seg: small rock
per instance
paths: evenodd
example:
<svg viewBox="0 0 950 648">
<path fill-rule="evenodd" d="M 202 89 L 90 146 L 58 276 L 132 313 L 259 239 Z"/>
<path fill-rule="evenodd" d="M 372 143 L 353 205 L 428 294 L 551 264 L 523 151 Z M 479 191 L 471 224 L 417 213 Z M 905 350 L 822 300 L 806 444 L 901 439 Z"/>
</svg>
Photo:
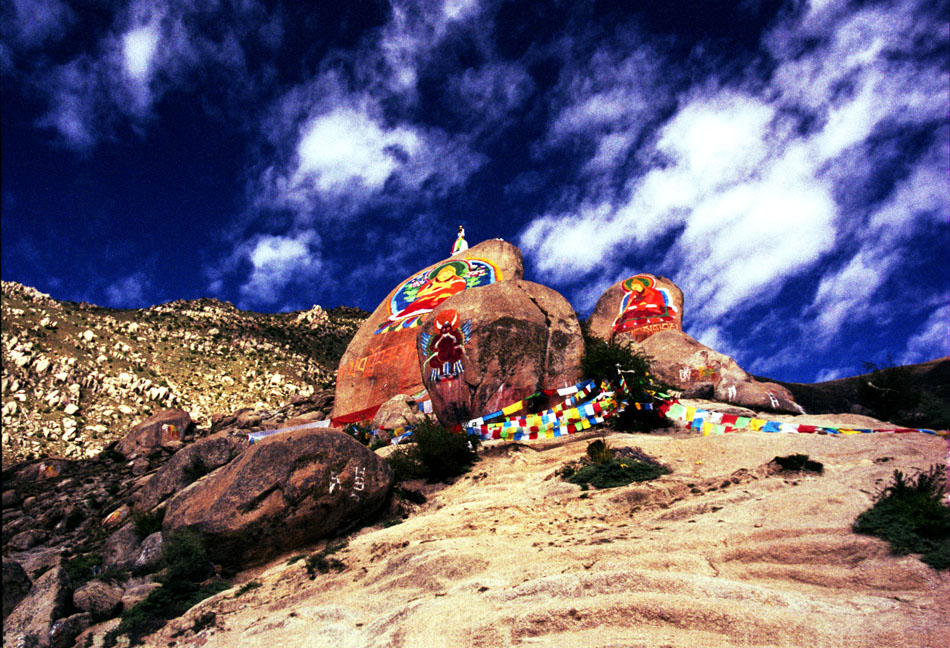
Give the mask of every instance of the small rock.
<svg viewBox="0 0 950 648">
<path fill-rule="evenodd" d="M 155 571 L 161 565 L 163 546 L 163 538 L 161 532 L 159 531 L 148 535 L 142 542 L 140 552 L 134 563 L 133 569 L 137 572 L 142 573 Z"/>
<path fill-rule="evenodd" d="M 92 580 L 75 591 L 73 595 L 73 604 L 80 610 L 89 614 L 94 620 L 98 621 L 110 618 L 119 611 L 123 594 L 122 588 L 116 585 L 98 580 Z"/>
<path fill-rule="evenodd" d="M 25 551 L 38 545 L 47 540 L 48 534 L 44 531 L 36 529 L 29 529 L 15 535 L 9 540 L 8 545 L 11 548 L 18 551 Z"/>
<path fill-rule="evenodd" d="M 130 513 L 130 509 L 128 505 L 122 505 L 122 506 L 109 514 L 103 521 L 102 526 L 106 528 L 115 528 L 122 524 L 128 517 Z"/>
<path fill-rule="evenodd" d="M 79 407 L 73 403 L 70 403 L 65 406 L 64 411 L 66 415 L 71 416 L 75 414 L 79 411 Z"/>
<path fill-rule="evenodd" d="M 144 457 L 138 457 L 132 462 L 132 466 L 131 471 L 134 476 L 140 476 L 147 472 L 149 465 L 148 459 Z"/>
<path fill-rule="evenodd" d="M 103 548 L 104 566 L 108 568 L 125 569 L 132 569 L 141 549 L 141 543 L 133 525 L 127 524 L 107 538 Z"/>
<path fill-rule="evenodd" d="M 19 492 L 14 489 L 10 489 L 2 492 L 2 508 L 5 509 L 19 505 L 23 500 Z"/>
<path fill-rule="evenodd" d="M 49 632 L 50 644 L 50 648 L 71 648 L 74 644 L 76 637 L 90 626 L 92 621 L 90 615 L 86 613 L 78 613 L 57 621 L 52 626 Z"/>
</svg>

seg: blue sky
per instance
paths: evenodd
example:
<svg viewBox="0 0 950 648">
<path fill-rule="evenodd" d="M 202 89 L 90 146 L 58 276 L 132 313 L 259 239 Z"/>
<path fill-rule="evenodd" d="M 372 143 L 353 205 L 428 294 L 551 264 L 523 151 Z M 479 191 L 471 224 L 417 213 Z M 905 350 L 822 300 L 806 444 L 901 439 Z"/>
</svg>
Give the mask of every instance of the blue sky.
<svg viewBox="0 0 950 648">
<path fill-rule="evenodd" d="M 457 225 L 464 224 L 470 245 L 496 236 L 517 244 L 525 255 L 526 278 L 555 287 L 585 316 L 607 286 L 638 271 L 670 276 L 685 291 L 685 330 L 757 374 L 804 383 L 860 373 L 864 362 L 919 362 L 950 354 L 950 180 L 950 8 L 947 1 L 891 2 L 642 2 L 620 11 L 613 2 L 506 2 L 469 0 L 317 3 L 175 0 L 132 1 L 1 0 L 0 67 L 2 114 L 2 277 L 36 287 L 58 298 L 132 309 L 179 298 L 218 297 L 245 309 L 271 312 L 345 304 L 371 310 L 403 277 L 448 255 Z"/>
</svg>

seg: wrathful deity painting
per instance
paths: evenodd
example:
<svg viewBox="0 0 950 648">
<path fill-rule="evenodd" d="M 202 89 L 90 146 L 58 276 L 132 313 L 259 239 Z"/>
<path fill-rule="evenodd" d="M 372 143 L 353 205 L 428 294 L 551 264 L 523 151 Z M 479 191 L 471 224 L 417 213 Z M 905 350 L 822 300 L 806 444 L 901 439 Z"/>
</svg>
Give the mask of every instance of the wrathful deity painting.
<svg viewBox="0 0 950 648">
<path fill-rule="evenodd" d="M 471 337 L 472 325 L 471 318 L 462 323 L 460 314 L 451 308 L 438 313 L 433 323 L 433 331 L 431 335 L 423 331 L 420 335 L 420 346 L 425 357 L 424 370 L 430 371 L 431 382 L 453 380 L 464 372 L 465 343 Z"/>
<path fill-rule="evenodd" d="M 645 274 L 639 274 L 626 279 L 622 284 L 624 295 L 621 301 L 619 312 L 612 326 L 614 333 L 625 333 L 638 340 L 642 340 L 660 330 L 676 328 L 676 321 L 677 310 L 668 291 L 658 287 L 655 276 Z"/>
<path fill-rule="evenodd" d="M 445 262 L 428 271 L 421 272 L 402 283 L 396 290 L 389 304 L 390 315 L 374 333 L 379 334 L 400 329 L 412 328 L 421 324 L 421 318 L 453 295 L 467 289 L 488 285 L 502 279 L 501 273 L 497 267 L 489 261 L 482 259 L 459 259 Z"/>
</svg>

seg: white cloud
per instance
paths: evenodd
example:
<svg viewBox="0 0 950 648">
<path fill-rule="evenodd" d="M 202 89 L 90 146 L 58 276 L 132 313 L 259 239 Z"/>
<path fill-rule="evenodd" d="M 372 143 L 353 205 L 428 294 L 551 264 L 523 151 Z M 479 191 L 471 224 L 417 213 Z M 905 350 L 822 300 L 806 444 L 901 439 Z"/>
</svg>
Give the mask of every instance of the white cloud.
<svg viewBox="0 0 950 648">
<path fill-rule="evenodd" d="M 157 23 L 133 28 L 122 36 L 122 48 L 125 70 L 130 77 L 139 82 L 147 81 L 153 66 L 159 35 Z"/>
<path fill-rule="evenodd" d="M 628 157 L 625 145 L 642 135 L 638 124 L 625 123 L 620 104 L 609 99 L 661 90 L 663 86 L 646 74 L 636 94 L 625 81 L 578 83 L 550 124 L 556 141 L 568 134 L 594 152 L 582 168 L 592 177 L 578 188 L 574 206 L 561 204 L 527 224 L 518 239 L 530 261 L 543 277 L 555 282 L 586 276 L 612 276 L 618 264 L 633 256 L 656 258 L 654 244 L 672 234 L 676 237 L 651 270 L 671 275 L 689 296 L 691 319 L 705 322 L 699 335 L 727 350 L 734 332 L 729 325 L 755 305 L 766 306 L 791 282 L 799 282 L 798 295 L 819 289 L 806 312 L 811 321 L 790 334 L 818 349 L 833 343 L 846 323 L 876 321 L 889 298 L 879 290 L 898 272 L 905 245 L 923 224 L 950 220 L 948 185 L 947 73 L 942 64 L 905 54 L 916 43 L 947 44 L 948 34 L 935 30 L 933 21 L 916 21 L 913 3 L 855 10 L 827 2 L 800 21 L 780 24 L 765 40 L 779 64 L 765 84 L 720 90 L 710 78 L 680 94 L 678 110 L 660 127 L 653 142 L 635 153 L 646 165 L 631 172 L 622 195 L 617 196 L 609 181 Z M 921 157 L 897 157 L 905 128 L 931 132 L 931 151 Z M 909 175 L 887 192 L 875 185 L 886 154 L 906 165 Z M 872 207 L 848 201 L 857 189 L 867 187 L 885 199 Z M 895 142 L 891 148 L 879 146 L 890 138 Z M 581 61 L 577 69 L 593 69 Z"/>
<path fill-rule="evenodd" d="M 264 235 L 256 237 L 242 246 L 242 254 L 251 265 L 251 274 L 239 289 L 244 301 L 252 305 L 272 305 L 281 301 L 283 291 L 291 284 L 312 279 L 319 273 L 323 266 L 319 253 L 320 239 L 313 231 L 307 231 L 291 236 Z"/>
<path fill-rule="evenodd" d="M 909 364 L 923 362 L 944 357 L 950 355 L 950 304 L 944 303 L 936 308 L 916 333 L 908 340 L 906 349 L 899 359 L 900 364 Z"/>
<path fill-rule="evenodd" d="M 107 305 L 118 308 L 133 308 L 146 306 L 145 299 L 145 294 L 151 287 L 151 283 L 143 272 L 138 272 L 110 284 L 105 290 Z"/>
<path fill-rule="evenodd" d="M 312 181 L 318 191 L 334 194 L 344 193 L 354 182 L 372 191 L 380 191 L 387 179 L 419 153 L 422 145 L 421 138 L 410 129 L 399 127 L 388 129 L 371 118 L 366 112 L 345 108 L 340 108 L 328 114 L 318 116 L 307 124 L 297 146 L 298 163 L 292 179 L 296 186 Z"/>
<path fill-rule="evenodd" d="M 75 20 L 75 14 L 66 4 L 57 0 L 12 0 L 13 16 L 4 16 L 4 39 L 12 38 L 27 48 L 32 49 L 40 46 L 51 40 L 58 40 L 64 36 Z"/>
<path fill-rule="evenodd" d="M 845 377 L 847 376 L 843 369 L 834 368 L 832 369 L 823 369 L 816 374 L 815 382 L 817 383 L 830 381 Z"/>
<path fill-rule="evenodd" d="M 487 130 L 495 127 L 497 123 L 522 105 L 534 88 L 534 84 L 530 76 L 522 66 L 508 63 L 488 63 L 476 68 L 467 68 L 460 74 L 450 77 L 446 92 L 451 98 L 457 114 L 474 130 Z"/>
</svg>

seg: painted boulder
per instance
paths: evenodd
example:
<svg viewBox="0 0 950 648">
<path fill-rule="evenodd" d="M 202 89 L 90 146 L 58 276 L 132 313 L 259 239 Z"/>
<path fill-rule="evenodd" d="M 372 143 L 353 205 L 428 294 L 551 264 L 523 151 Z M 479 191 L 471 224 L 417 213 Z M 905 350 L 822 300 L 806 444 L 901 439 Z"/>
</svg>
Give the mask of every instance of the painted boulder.
<svg viewBox="0 0 950 648">
<path fill-rule="evenodd" d="M 608 288 L 598 301 L 590 317 L 590 329 L 593 334 L 605 339 L 619 337 L 639 342 L 662 330 L 682 330 L 683 293 L 672 281 L 665 277 L 643 273 L 632 276 Z"/>
<path fill-rule="evenodd" d="M 523 275 L 522 255 L 518 248 L 499 239 L 486 241 L 430 266 L 399 283 L 367 319 L 351 341 L 341 359 L 337 374 L 333 417 L 338 424 L 372 419 L 378 407 L 397 394 L 416 394 L 424 389 L 416 351 L 419 328 L 442 303 L 455 295 L 513 279 L 521 279 Z"/>
<path fill-rule="evenodd" d="M 422 326 L 418 344 L 418 362 L 422 369 L 422 378 L 432 401 L 433 410 L 440 422 L 449 427 L 498 410 L 542 390 L 551 390 L 576 384 L 581 376 L 580 364 L 584 349 L 582 333 L 573 308 L 558 292 L 544 286 L 521 280 L 513 280 L 456 295 L 437 308 Z"/>
<path fill-rule="evenodd" d="M 804 412 L 786 388 L 776 384 L 756 381 L 731 358 L 700 343 L 682 330 L 684 300 L 682 291 L 668 278 L 641 273 L 614 284 L 598 300 L 590 319 L 590 333 L 605 340 L 627 340 L 652 359 L 653 373 L 663 382 L 693 397 L 714 399 L 754 408 L 799 413 Z"/>
<path fill-rule="evenodd" d="M 179 528 L 189 528 L 204 536 L 212 561 L 232 567 L 262 562 L 278 554 L 316 541 L 355 524 L 376 512 L 385 502 L 395 478 L 386 461 L 343 432 L 332 429 L 305 429 L 274 435 L 256 443 L 231 462 L 190 485 L 168 500 L 162 531 L 164 538 Z"/>
</svg>

